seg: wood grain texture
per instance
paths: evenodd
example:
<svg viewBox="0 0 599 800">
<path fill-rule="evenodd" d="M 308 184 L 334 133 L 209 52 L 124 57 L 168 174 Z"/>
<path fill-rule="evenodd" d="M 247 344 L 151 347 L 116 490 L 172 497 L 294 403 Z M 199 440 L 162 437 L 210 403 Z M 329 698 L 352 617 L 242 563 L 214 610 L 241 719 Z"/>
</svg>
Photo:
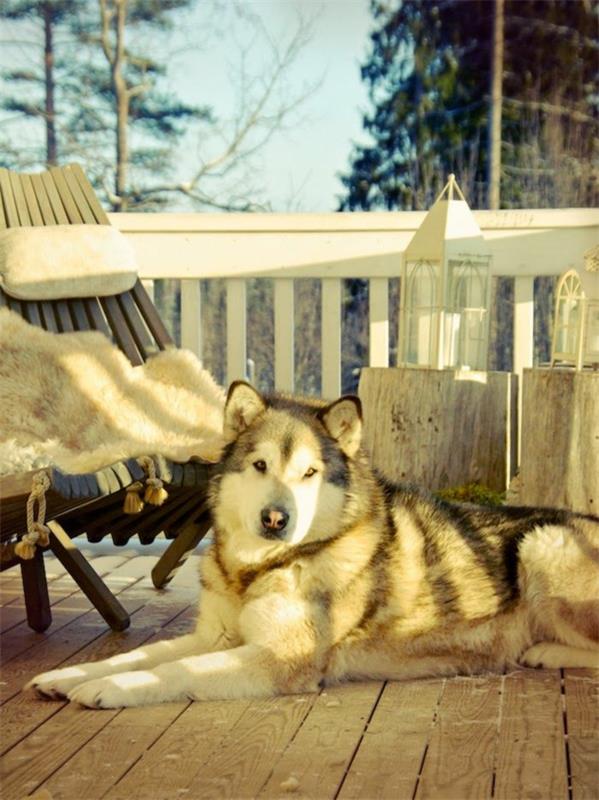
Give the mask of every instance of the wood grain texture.
<svg viewBox="0 0 599 800">
<path fill-rule="evenodd" d="M 310 712 L 316 699 L 315 695 L 295 696 L 270 698 L 262 701 L 253 701 L 221 747 L 212 756 L 188 787 L 190 797 L 219 800 L 223 798 L 254 798 L 271 775 L 273 767 L 285 750 Z"/>
<path fill-rule="evenodd" d="M 436 723 L 434 727 L 415 796 L 419 800 L 429 800 L 439 798 L 466 800 L 490 797 L 492 789 L 501 679 L 496 675 L 483 678 L 459 678 L 447 681 L 438 709 Z"/>
<path fill-rule="evenodd" d="M 495 799 L 500 800 L 540 799 L 564 800 L 568 797 L 566 753 L 564 738 L 560 676 L 557 671 L 529 670 L 513 673 L 504 678 L 501 714 L 496 759 Z"/>
<path fill-rule="evenodd" d="M 543 505 L 568 508 L 587 513 L 599 514 L 599 372 L 579 372 L 571 370 L 534 369 L 524 371 L 523 384 L 523 418 L 519 500 L 524 505 Z"/>
<path fill-rule="evenodd" d="M 298 798 L 323 798 L 334 797 L 352 760 L 370 716 L 383 688 L 383 684 L 377 682 L 346 684 L 324 692 L 317 698 L 308 717 L 289 746 L 276 764 L 270 777 L 258 795 L 260 798 L 286 797 L 285 785 L 291 778 L 298 782 L 297 790 L 292 795 Z"/>
<path fill-rule="evenodd" d="M 364 410 L 364 442 L 372 457 L 375 467 L 394 482 L 414 481 L 432 490 L 477 482 L 501 492 L 505 490 L 516 467 L 515 438 L 512 430 L 517 417 L 515 387 L 517 378 L 509 373 L 459 373 L 455 371 L 399 368 L 366 368 L 361 371 L 359 391 Z"/>
<path fill-rule="evenodd" d="M 563 689 L 557 672 L 522 670 L 509 675 L 398 682 L 342 685 L 314 696 L 167 705 L 121 711 L 98 712 L 40 700 L 28 693 L 11 693 L 0 711 L 3 785 L 2 798 L 49 795 L 55 800 L 95 800 L 102 797 L 118 800 L 171 800 L 175 797 L 301 797 L 319 800 L 358 798 L 461 800 L 469 797 L 550 800 L 567 797 L 567 751 L 572 769 L 572 800 L 597 799 L 597 747 L 599 674 L 589 670 L 566 670 Z M 92 559 L 98 574 L 109 570 L 106 580 L 132 614 L 132 627 L 124 634 L 110 633 L 57 561 L 47 555 L 50 596 L 57 629 L 43 635 L 24 632 L 32 637 L 16 657 L 3 662 L 2 680 L 16 689 L 35 672 L 68 663 L 108 657 L 151 640 L 179 635 L 193 628 L 197 581 L 197 556 L 191 557 L 182 567 L 172 590 L 155 592 L 148 576 L 157 556 L 137 556 L 129 549 L 120 551 L 121 564 L 106 555 Z M 0 603 L 15 608 L 20 604 L 13 592 L 18 576 L 9 572 L 0 575 Z M 18 648 L 18 624 L 0 638 Z"/>
<path fill-rule="evenodd" d="M 599 674 L 597 670 L 567 669 L 564 676 L 564 681 L 566 708 L 566 721 L 568 737 L 568 748 L 570 763 L 572 792 L 574 800 L 595 800 L 599 795 Z"/>
<path fill-rule="evenodd" d="M 381 698 L 371 719 L 338 796 L 342 800 L 361 800 L 365 798 L 412 798 L 436 717 L 437 706 L 444 688 L 444 680 L 431 679 L 408 683 L 391 682 L 386 685 Z"/>
</svg>

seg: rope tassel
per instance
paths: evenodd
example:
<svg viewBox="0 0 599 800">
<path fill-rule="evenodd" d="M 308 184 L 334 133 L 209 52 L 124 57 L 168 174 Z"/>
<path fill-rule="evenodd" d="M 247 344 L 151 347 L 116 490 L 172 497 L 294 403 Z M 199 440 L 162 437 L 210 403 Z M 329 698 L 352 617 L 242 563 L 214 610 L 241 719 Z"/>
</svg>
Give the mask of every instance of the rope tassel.
<svg viewBox="0 0 599 800">
<path fill-rule="evenodd" d="M 14 554 L 24 560 L 31 560 L 35 555 L 36 546 L 45 547 L 49 545 L 49 540 L 50 529 L 45 525 L 46 505 L 45 493 L 51 485 L 48 475 L 43 471 L 33 477 L 31 493 L 28 498 L 26 507 L 27 531 L 17 543 L 14 548 Z M 38 505 L 37 519 L 34 519 L 36 501 Z"/>
<path fill-rule="evenodd" d="M 156 476 L 156 467 L 152 458 L 148 457 L 142 457 L 138 462 L 146 471 L 148 476 L 146 482 L 146 487 L 144 496 L 144 500 L 150 504 L 156 506 L 161 506 L 168 497 L 168 493 L 164 486 L 163 481 Z"/>
<path fill-rule="evenodd" d="M 123 510 L 125 514 L 136 514 L 141 512 L 144 506 L 144 502 L 140 495 L 143 485 L 139 480 L 126 487 L 126 491 Z"/>
</svg>

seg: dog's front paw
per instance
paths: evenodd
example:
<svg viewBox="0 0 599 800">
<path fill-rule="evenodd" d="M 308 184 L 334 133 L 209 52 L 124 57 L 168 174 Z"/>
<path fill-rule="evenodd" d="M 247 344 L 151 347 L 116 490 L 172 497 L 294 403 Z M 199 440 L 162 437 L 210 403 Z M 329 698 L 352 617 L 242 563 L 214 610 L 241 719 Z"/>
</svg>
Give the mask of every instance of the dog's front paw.
<svg viewBox="0 0 599 800">
<path fill-rule="evenodd" d="M 73 688 L 68 694 L 68 699 L 86 707 L 98 709 L 119 708 L 131 705 L 127 700 L 124 690 L 114 683 L 114 678 L 106 677 L 87 681 Z"/>
<path fill-rule="evenodd" d="M 65 699 L 70 691 L 85 681 L 89 680 L 89 676 L 84 670 L 79 667 L 74 666 L 50 671 L 37 675 L 25 685 L 24 690 L 33 689 L 41 696 L 52 699 Z"/>
<path fill-rule="evenodd" d="M 556 648 L 555 644 L 548 642 L 541 642 L 531 647 L 523 653 L 519 660 L 522 665 L 534 668 L 554 669 L 562 666 L 556 658 Z"/>
</svg>

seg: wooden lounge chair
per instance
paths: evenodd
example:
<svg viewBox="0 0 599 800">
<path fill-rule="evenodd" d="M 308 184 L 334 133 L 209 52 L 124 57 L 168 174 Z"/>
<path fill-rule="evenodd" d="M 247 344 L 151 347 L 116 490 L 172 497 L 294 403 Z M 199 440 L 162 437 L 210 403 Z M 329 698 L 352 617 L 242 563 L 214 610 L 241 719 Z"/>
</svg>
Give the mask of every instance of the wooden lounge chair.
<svg viewBox="0 0 599 800">
<path fill-rule="evenodd" d="M 66 475 L 55 469 L 45 471 L 50 479 L 46 516 L 51 531 L 49 547 L 113 629 L 122 630 L 130 624 L 127 613 L 70 539 L 84 533 L 92 543 L 110 534 L 116 545 L 124 545 L 136 534 L 143 544 L 152 542 L 160 531 L 173 540 L 151 573 L 156 588 L 164 586 L 211 526 L 206 503 L 206 491 L 211 466 L 197 461 L 182 465 L 156 457 L 157 475 L 168 485 L 169 497 L 163 507 L 145 506 L 141 513 L 131 516 L 123 514 L 123 497 L 126 487 L 143 476 L 143 471 L 135 459 L 109 466 L 91 475 Z M 112 339 L 135 366 L 143 363 L 148 356 L 174 344 L 139 279 L 130 291 L 106 297 L 45 301 L 24 301 L 11 298 L 0 289 L 0 306 L 8 306 L 31 323 L 53 332 L 99 330 Z M 0 229 L 17 226 L 69 224 L 108 225 L 109 221 L 81 168 L 75 164 L 36 174 L 19 174 L 0 168 Z M 0 478 L 0 518 L 1 570 L 20 565 L 28 622 L 35 631 L 43 631 L 51 624 L 51 617 L 42 548 L 37 547 L 33 560 L 23 560 L 14 554 L 14 541 L 26 531 L 25 504 L 31 488 L 33 472 Z"/>
</svg>

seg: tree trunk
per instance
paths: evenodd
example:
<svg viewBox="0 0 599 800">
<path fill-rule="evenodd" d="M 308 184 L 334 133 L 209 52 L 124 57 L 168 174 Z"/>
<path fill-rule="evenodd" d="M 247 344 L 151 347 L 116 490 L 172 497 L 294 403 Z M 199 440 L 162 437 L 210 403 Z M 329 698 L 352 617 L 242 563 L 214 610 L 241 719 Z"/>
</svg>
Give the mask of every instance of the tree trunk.
<svg viewBox="0 0 599 800">
<path fill-rule="evenodd" d="M 43 10 L 44 36 L 44 62 L 45 84 L 45 112 L 46 134 L 46 163 L 48 167 L 57 165 L 57 146 L 55 124 L 55 115 L 54 94 L 55 90 L 54 73 L 54 52 L 53 41 L 52 10 L 48 5 L 44 5 Z"/>
<path fill-rule="evenodd" d="M 502 93 L 504 40 L 504 0 L 495 0 L 494 13 L 491 77 L 491 98 L 489 126 L 488 172 L 489 209 L 500 209 L 501 149 Z"/>
<path fill-rule="evenodd" d="M 125 29 L 127 0 L 116 0 L 116 45 L 112 70 L 112 75 L 116 104 L 116 157 L 115 192 L 119 200 L 118 211 L 126 211 L 128 206 L 127 189 L 127 175 L 129 154 L 128 149 L 129 94 L 123 72 L 125 57 Z"/>
</svg>

